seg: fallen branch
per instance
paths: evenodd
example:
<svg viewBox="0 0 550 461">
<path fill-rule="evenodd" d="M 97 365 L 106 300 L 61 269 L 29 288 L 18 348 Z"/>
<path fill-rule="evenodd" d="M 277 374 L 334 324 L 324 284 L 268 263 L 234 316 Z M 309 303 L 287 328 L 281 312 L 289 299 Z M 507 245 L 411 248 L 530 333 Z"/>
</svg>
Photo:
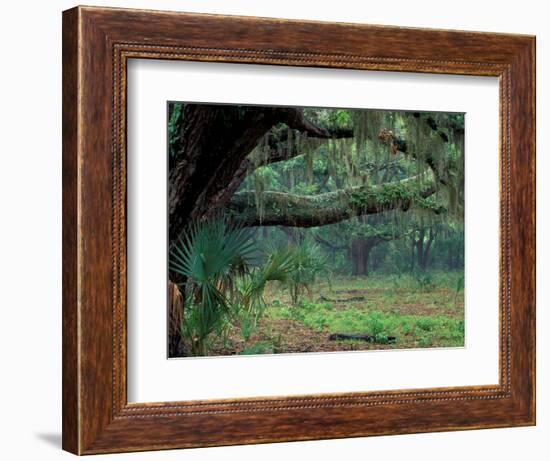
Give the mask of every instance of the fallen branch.
<svg viewBox="0 0 550 461">
<path fill-rule="evenodd" d="M 321 294 L 319 298 L 320 301 L 331 302 L 348 302 L 363 301 L 367 300 L 365 296 L 359 296 L 348 298 L 343 298 L 339 299 L 333 298 L 329 298 Z"/>
<path fill-rule="evenodd" d="M 375 336 L 368 334 L 354 334 L 338 333 L 334 333 L 329 336 L 329 340 L 333 341 L 342 340 L 361 340 L 372 343 L 386 343 L 392 344 L 396 342 L 396 336 L 390 336 L 384 337 L 384 341 L 377 340 Z"/>
</svg>

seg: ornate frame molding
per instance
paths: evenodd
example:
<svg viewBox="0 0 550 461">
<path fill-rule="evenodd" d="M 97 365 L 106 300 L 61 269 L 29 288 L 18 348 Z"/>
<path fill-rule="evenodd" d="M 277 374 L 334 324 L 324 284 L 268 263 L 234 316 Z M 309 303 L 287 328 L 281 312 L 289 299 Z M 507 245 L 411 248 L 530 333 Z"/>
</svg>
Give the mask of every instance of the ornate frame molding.
<svg viewBox="0 0 550 461">
<path fill-rule="evenodd" d="M 535 225 L 534 38 L 525 36 L 294 21 L 86 7 L 64 11 L 63 28 L 63 448 L 79 454 L 295 440 L 526 425 L 534 424 L 535 406 Z M 206 61 L 497 76 L 500 81 L 500 158 L 501 176 L 500 209 L 500 385 L 395 391 L 141 404 L 127 404 L 126 392 L 126 63 L 134 58 Z M 275 30 L 278 43 L 268 41 Z M 347 40 L 330 40 L 336 33 Z M 318 37 L 315 44 L 309 43 L 309 35 Z"/>
</svg>

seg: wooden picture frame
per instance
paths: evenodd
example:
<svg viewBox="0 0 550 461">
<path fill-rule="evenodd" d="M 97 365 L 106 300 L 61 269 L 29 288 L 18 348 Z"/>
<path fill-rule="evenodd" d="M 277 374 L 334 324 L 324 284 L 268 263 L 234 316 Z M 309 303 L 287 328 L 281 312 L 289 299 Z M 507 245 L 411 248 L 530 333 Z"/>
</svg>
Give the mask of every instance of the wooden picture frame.
<svg viewBox="0 0 550 461">
<path fill-rule="evenodd" d="M 76 454 L 87 454 L 377 435 L 535 425 L 535 38 L 530 36 L 286 20 L 87 7 L 76 7 L 63 13 L 63 449 Z M 126 224 L 125 220 L 126 62 L 132 58 L 225 62 L 468 75 L 497 76 L 500 83 L 500 337 L 499 362 L 499 385 L 280 397 L 128 404 L 126 394 Z"/>
</svg>

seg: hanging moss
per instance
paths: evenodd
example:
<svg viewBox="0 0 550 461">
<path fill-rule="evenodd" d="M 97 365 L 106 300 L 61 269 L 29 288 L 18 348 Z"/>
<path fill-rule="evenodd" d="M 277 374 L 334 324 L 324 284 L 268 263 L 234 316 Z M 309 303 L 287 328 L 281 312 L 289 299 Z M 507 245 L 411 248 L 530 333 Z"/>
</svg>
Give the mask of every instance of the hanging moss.
<svg viewBox="0 0 550 461">
<path fill-rule="evenodd" d="M 266 215 L 281 214 L 293 219 L 302 204 L 298 197 L 308 198 L 306 211 L 315 214 L 315 196 L 334 192 L 333 203 L 319 202 L 319 208 L 334 207 L 335 212 L 341 209 L 358 210 L 375 205 L 384 216 L 385 227 L 393 234 L 407 232 L 411 225 L 433 225 L 453 219 L 459 221 L 463 218 L 464 136 L 451 128 L 449 114 L 432 114 L 434 130 L 426 121 L 427 115 L 408 112 L 359 110 L 350 112 L 355 137 L 329 140 L 310 137 L 280 124 L 275 131 L 282 141 L 275 144 L 277 149 L 285 149 L 285 153 L 300 156 L 265 167 L 272 171 L 276 171 L 280 179 L 274 184 L 258 164 L 265 164 L 274 147 L 273 138 L 268 146 L 268 136 L 264 137 L 252 153 L 258 163 L 252 164 L 248 179 L 241 190 L 249 190 L 252 194 L 249 198 L 262 220 Z M 429 198 L 423 198 L 419 191 L 426 190 L 424 172 L 429 162 L 446 185 L 437 184 L 438 191 Z M 377 229 L 377 214 L 353 219 L 366 233 L 368 228 Z M 343 189 L 366 186 L 347 197 L 337 192 Z M 417 175 L 406 186 L 398 181 Z M 402 209 L 393 209 L 396 201 L 402 202 Z M 267 208 L 264 199 L 269 190 L 270 198 Z M 280 195 L 273 195 L 273 191 L 281 191 Z"/>
<path fill-rule="evenodd" d="M 254 180 L 254 192 L 255 204 L 257 212 L 260 217 L 260 222 L 263 218 L 264 214 L 264 200 L 265 183 L 263 175 L 257 172 L 255 172 L 253 176 Z"/>
</svg>

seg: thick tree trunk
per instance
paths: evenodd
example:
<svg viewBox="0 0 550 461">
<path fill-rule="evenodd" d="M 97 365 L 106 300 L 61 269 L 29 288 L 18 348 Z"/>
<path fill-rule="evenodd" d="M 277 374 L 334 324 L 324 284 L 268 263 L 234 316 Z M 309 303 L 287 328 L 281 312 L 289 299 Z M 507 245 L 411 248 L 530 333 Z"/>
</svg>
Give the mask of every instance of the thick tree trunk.
<svg viewBox="0 0 550 461">
<path fill-rule="evenodd" d="M 430 227 L 427 234 L 425 228 L 421 228 L 419 232 L 419 236 L 415 243 L 418 263 L 418 267 L 422 270 L 425 271 L 427 268 L 429 260 L 430 251 L 436 235 L 435 231 Z"/>
<path fill-rule="evenodd" d="M 285 124 L 288 128 L 299 131 L 309 137 L 320 139 L 343 138 L 353 137 L 353 129 L 327 129 L 317 126 L 305 118 L 303 109 L 284 107 L 208 105 L 201 104 L 184 104 L 177 139 L 171 149 L 174 154 L 169 161 L 169 239 L 171 244 L 177 239 L 187 224 L 214 213 L 228 203 L 250 170 L 264 164 L 287 160 L 301 154 L 289 140 L 290 130 L 276 131 L 271 129 L 278 124 Z M 377 203 L 376 197 L 351 195 L 351 203 L 340 205 L 334 201 L 322 210 L 320 223 L 307 212 L 305 217 L 282 217 L 279 209 L 269 210 L 278 214 L 278 218 L 263 222 L 245 206 L 250 204 L 249 197 L 233 197 L 237 203 L 231 203 L 231 208 L 245 212 L 243 224 L 251 226 L 264 225 L 286 225 L 302 227 L 332 223 L 365 213 L 377 213 L 386 209 L 411 206 L 412 197 L 381 197 L 381 203 Z M 262 140 L 268 148 L 268 157 L 258 160 L 249 155 Z M 423 154 L 424 159 L 434 172 L 436 181 L 444 182 L 443 175 L 437 171 L 437 166 L 430 154 Z M 400 139 L 394 139 L 395 149 L 407 153 L 407 143 Z M 431 192 L 419 191 L 422 198 L 435 193 L 435 185 L 432 177 Z M 324 199 L 339 199 L 342 194 L 338 193 L 334 196 L 325 196 Z M 278 202 L 278 196 L 268 196 L 267 201 Z M 428 126 L 437 132 L 438 127 L 428 120 Z M 418 153 L 408 152 L 414 158 Z"/>
<path fill-rule="evenodd" d="M 352 273 L 355 276 L 364 276 L 368 275 L 368 258 L 370 250 L 367 241 L 366 237 L 357 237 L 351 241 L 351 245 Z"/>
<path fill-rule="evenodd" d="M 245 158 L 258 144 L 260 140 L 273 125 L 276 119 L 272 110 L 248 108 L 244 110 L 234 106 L 215 106 L 186 104 L 183 110 L 182 121 L 176 154 L 170 160 L 169 185 L 169 238 L 172 243 L 189 222 L 198 220 L 227 201 L 240 185 L 246 174 Z"/>
<path fill-rule="evenodd" d="M 339 222 L 354 217 L 400 208 L 405 210 L 414 204 L 417 198 L 426 198 L 436 192 L 436 182 L 445 183 L 445 177 L 438 169 L 438 165 L 429 153 L 421 156 L 431 168 L 420 180 L 413 178 L 375 186 L 363 186 L 312 196 L 301 196 L 271 192 L 264 193 L 263 203 L 266 209 L 260 214 L 250 193 L 235 194 L 248 172 L 259 166 L 289 159 L 301 154 L 292 143 L 273 127 L 284 123 L 290 130 L 286 130 L 286 136 L 291 136 L 291 129 L 296 130 L 318 139 L 353 137 L 353 131 L 348 129 L 329 130 L 317 126 L 306 119 L 301 109 L 284 107 L 236 106 L 184 104 L 177 140 L 171 147 L 173 154 L 169 160 L 169 240 L 171 246 L 189 223 L 199 221 L 225 207 L 245 226 L 275 225 L 309 227 Z M 357 273 L 366 274 L 368 270 L 368 258 L 372 245 L 360 249 L 362 255 L 355 269 Z M 262 140 L 268 147 L 268 155 L 259 161 L 250 155 Z M 393 139 L 394 149 L 407 153 L 406 141 Z M 446 142 L 445 135 L 434 123 L 427 120 L 428 125 Z M 173 309 L 171 328 L 178 324 L 177 309 Z M 170 353 L 177 350 L 180 344 L 170 344 Z M 173 308 L 176 298 L 174 290 L 171 303 Z M 428 259 L 429 247 L 423 260 Z M 413 158 L 419 153 L 409 152 Z"/>
<path fill-rule="evenodd" d="M 369 276 L 369 260 L 372 249 L 385 240 L 378 237 L 367 237 L 361 236 L 353 239 L 350 248 L 350 256 L 352 264 L 352 271 L 353 275 L 364 276 Z"/>
<path fill-rule="evenodd" d="M 354 136 L 352 130 L 327 130 L 317 126 L 306 119 L 302 109 L 284 107 L 207 105 L 201 104 L 184 104 L 177 140 L 172 150 L 176 153 L 169 160 L 169 238 L 171 243 L 175 241 L 189 222 L 197 221 L 221 208 L 226 204 L 245 178 L 251 167 L 256 167 L 260 164 L 286 160 L 300 154 L 288 144 L 282 135 L 276 133 L 266 136 L 275 125 L 283 122 L 288 127 L 302 132 L 309 136 L 322 139 Z M 249 155 L 264 138 L 271 151 L 270 155 L 257 164 Z"/>
<path fill-rule="evenodd" d="M 430 252 L 431 249 L 436 236 L 436 232 L 430 226 L 428 234 L 428 238 L 425 244 L 424 250 L 422 256 L 422 269 L 426 271 L 428 264 L 429 260 Z"/>
</svg>

